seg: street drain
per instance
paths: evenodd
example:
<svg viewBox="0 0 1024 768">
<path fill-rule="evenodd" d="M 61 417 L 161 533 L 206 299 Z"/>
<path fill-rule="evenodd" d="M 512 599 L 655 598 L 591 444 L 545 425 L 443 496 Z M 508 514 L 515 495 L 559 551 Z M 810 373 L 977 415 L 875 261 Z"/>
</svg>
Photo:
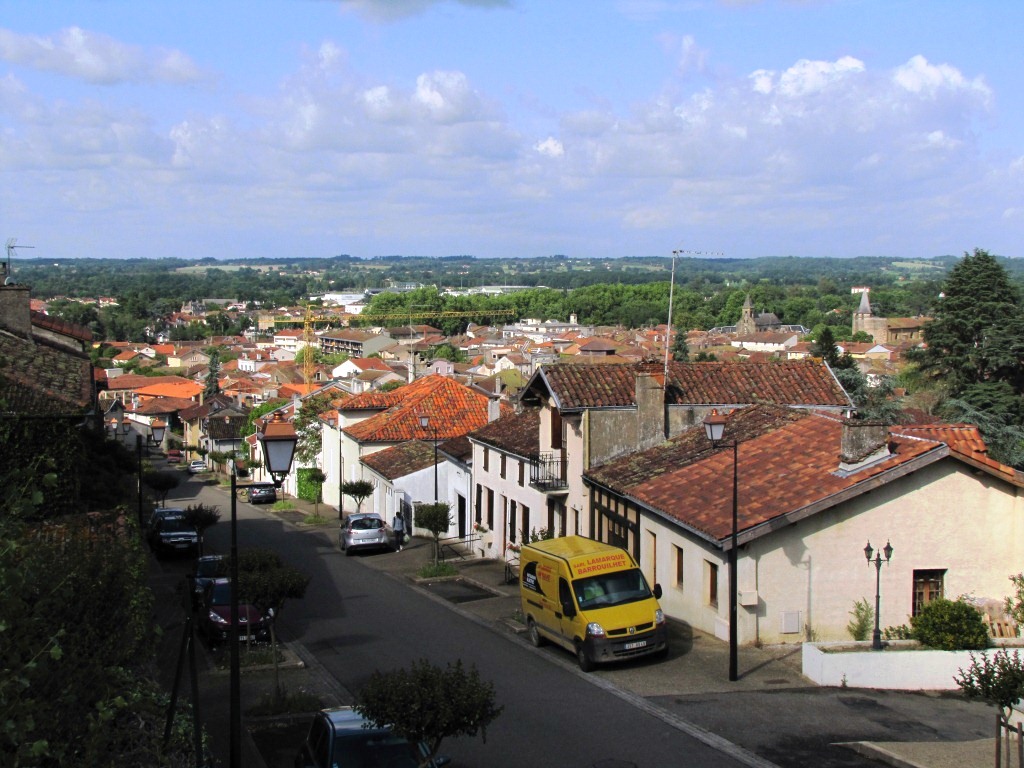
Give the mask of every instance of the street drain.
<svg viewBox="0 0 1024 768">
<path fill-rule="evenodd" d="M 495 597 L 494 593 L 478 585 L 458 579 L 421 582 L 420 586 L 448 601 L 457 604 L 470 602 Z"/>
</svg>

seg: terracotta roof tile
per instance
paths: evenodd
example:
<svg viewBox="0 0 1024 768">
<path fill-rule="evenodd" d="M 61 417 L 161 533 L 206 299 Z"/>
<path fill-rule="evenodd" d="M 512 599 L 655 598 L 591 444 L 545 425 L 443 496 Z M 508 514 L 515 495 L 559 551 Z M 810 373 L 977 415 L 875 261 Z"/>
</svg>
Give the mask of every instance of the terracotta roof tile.
<svg viewBox="0 0 1024 768">
<path fill-rule="evenodd" d="M 396 396 L 394 404 L 379 413 L 344 429 L 345 434 L 359 442 L 397 442 L 432 437 L 435 429 L 438 439 L 445 439 L 466 434 L 486 424 L 488 417 L 488 397 L 447 377 L 431 374 L 386 394 Z M 419 426 L 419 416 L 425 413 L 430 419 L 430 433 Z M 365 397 L 360 394 L 344 405 L 342 410 L 350 410 L 351 404 Z"/>
<path fill-rule="evenodd" d="M 434 452 L 432 443 L 416 440 L 412 440 L 374 453 L 361 458 L 361 462 L 382 476 L 390 480 L 394 480 L 434 465 Z"/>
<path fill-rule="evenodd" d="M 693 363 L 669 362 L 666 398 L 667 404 L 724 405 L 746 405 L 761 402 L 773 402 L 793 405 L 847 407 L 850 401 L 828 368 L 821 362 L 800 360 L 765 363 L 723 362 Z M 639 371 L 662 372 L 663 364 L 640 363 L 624 365 L 562 364 L 542 367 L 536 374 L 546 381 L 561 411 L 569 411 L 596 408 L 635 407 L 635 377 Z"/>
<path fill-rule="evenodd" d="M 657 447 L 607 463 L 585 474 L 590 478 L 721 542 L 731 535 L 732 489 L 732 439 L 739 438 L 738 519 L 740 532 L 827 499 L 909 461 L 942 448 L 942 442 L 909 437 L 891 428 L 889 438 L 889 457 L 850 473 L 838 472 L 842 420 L 836 417 L 759 404 L 731 413 L 724 438 L 728 443 L 711 452 L 701 427 L 693 428 Z"/>
<path fill-rule="evenodd" d="M 470 438 L 518 456 L 529 457 L 539 453 L 540 408 L 526 408 L 520 413 L 509 413 L 470 433 Z"/>
</svg>

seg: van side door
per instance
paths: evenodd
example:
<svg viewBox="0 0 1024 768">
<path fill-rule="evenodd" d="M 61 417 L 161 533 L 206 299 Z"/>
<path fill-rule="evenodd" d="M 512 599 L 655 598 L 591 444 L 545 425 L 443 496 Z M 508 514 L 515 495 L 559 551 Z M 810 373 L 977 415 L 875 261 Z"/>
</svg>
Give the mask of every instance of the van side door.
<svg viewBox="0 0 1024 768">
<path fill-rule="evenodd" d="M 575 627 L 578 622 L 578 608 L 570 584 L 563 576 L 559 578 L 558 614 L 560 625 L 560 633 L 567 642 L 567 647 L 572 647 L 573 641 L 577 634 Z"/>
</svg>

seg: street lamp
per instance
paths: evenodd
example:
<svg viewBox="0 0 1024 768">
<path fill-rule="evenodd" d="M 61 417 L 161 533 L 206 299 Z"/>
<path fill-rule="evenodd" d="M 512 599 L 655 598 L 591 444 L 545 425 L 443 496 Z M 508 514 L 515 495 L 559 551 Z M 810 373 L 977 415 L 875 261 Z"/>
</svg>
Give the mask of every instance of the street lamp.
<svg viewBox="0 0 1024 768">
<path fill-rule="evenodd" d="M 729 606 L 729 681 L 738 681 L 738 602 L 737 565 L 738 551 L 737 540 L 738 516 L 738 441 L 734 439 L 731 444 L 733 451 L 732 469 L 733 469 L 731 546 L 729 552 L 729 579 L 730 583 Z M 702 421 L 706 436 L 711 442 L 713 449 L 723 437 L 727 418 L 718 414 L 717 409 L 713 409 L 711 414 Z"/>
<path fill-rule="evenodd" d="M 229 636 L 230 650 L 230 744 L 229 762 L 230 768 L 241 768 L 241 730 L 239 632 L 237 521 L 237 480 L 236 463 L 232 459 L 230 476 L 231 520 L 230 551 L 230 585 L 231 619 Z M 293 425 L 283 420 L 279 411 L 258 437 L 263 449 L 266 465 L 274 480 L 275 487 L 280 487 L 285 476 L 289 473 L 298 437 Z"/>
<path fill-rule="evenodd" d="M 149 436 L 154 444 L 159 447 L 162 444 L 166 429 L 166 424 L 158 418 L 152 421 L 150 427 L 150 434 Z M 149 443 L 147 440 L 147 452 Z"/>
<path fill-rule="evenodd" d="M 876 568 L 876 583 L 874 627 L 872 639 L 872 650 L 882 650 L 880 626 L 880 573 L 883 562 L 882 557 L 884 553 L 884 562 L 889 563 L 894 549 L 888 541 L 885 547 L 875 553 L 869 541 L 863 551 L 869 564 L 874 564 Z M 872 558 L 874 552 L 874 560 Z"/>
<path fill-rule="evenodd" d="M 437 432 L 436 427 L 431 428 L 430 423 L 429 415 L 424 414 L 419 416 L 419 423 L 421 428 L 431 431 L 433 440 L 434 458 L 434 503 L 437 504 L 439 499 L 438 488 L 438 449 Z"/>
<path fill-rule="evenodd" d="M 298 439 L 297 433 L 291 424 L 283 420 L 281 413 L 277 411 L 271 421 L 265 425 L 263 432 L 257 436 L 261 444 L 267 469 L 272 476 L 275 487 L 280 488 L 285 477 L 289 474 Z"/>
</svg>

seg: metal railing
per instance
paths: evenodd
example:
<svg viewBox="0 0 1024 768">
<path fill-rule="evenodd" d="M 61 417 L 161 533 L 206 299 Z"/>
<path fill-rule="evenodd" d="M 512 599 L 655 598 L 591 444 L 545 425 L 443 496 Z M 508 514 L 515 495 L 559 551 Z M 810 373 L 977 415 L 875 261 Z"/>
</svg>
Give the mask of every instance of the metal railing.
<svg viewBox="0 0 1024 768">
<path fill-rule="evenodd" d="M 530 457 L 530 484 L 541 490 L 558 490 L 567 488 L 566 463 L 560 455 L 553 453 L 541 453 Z"/>
</svg>

